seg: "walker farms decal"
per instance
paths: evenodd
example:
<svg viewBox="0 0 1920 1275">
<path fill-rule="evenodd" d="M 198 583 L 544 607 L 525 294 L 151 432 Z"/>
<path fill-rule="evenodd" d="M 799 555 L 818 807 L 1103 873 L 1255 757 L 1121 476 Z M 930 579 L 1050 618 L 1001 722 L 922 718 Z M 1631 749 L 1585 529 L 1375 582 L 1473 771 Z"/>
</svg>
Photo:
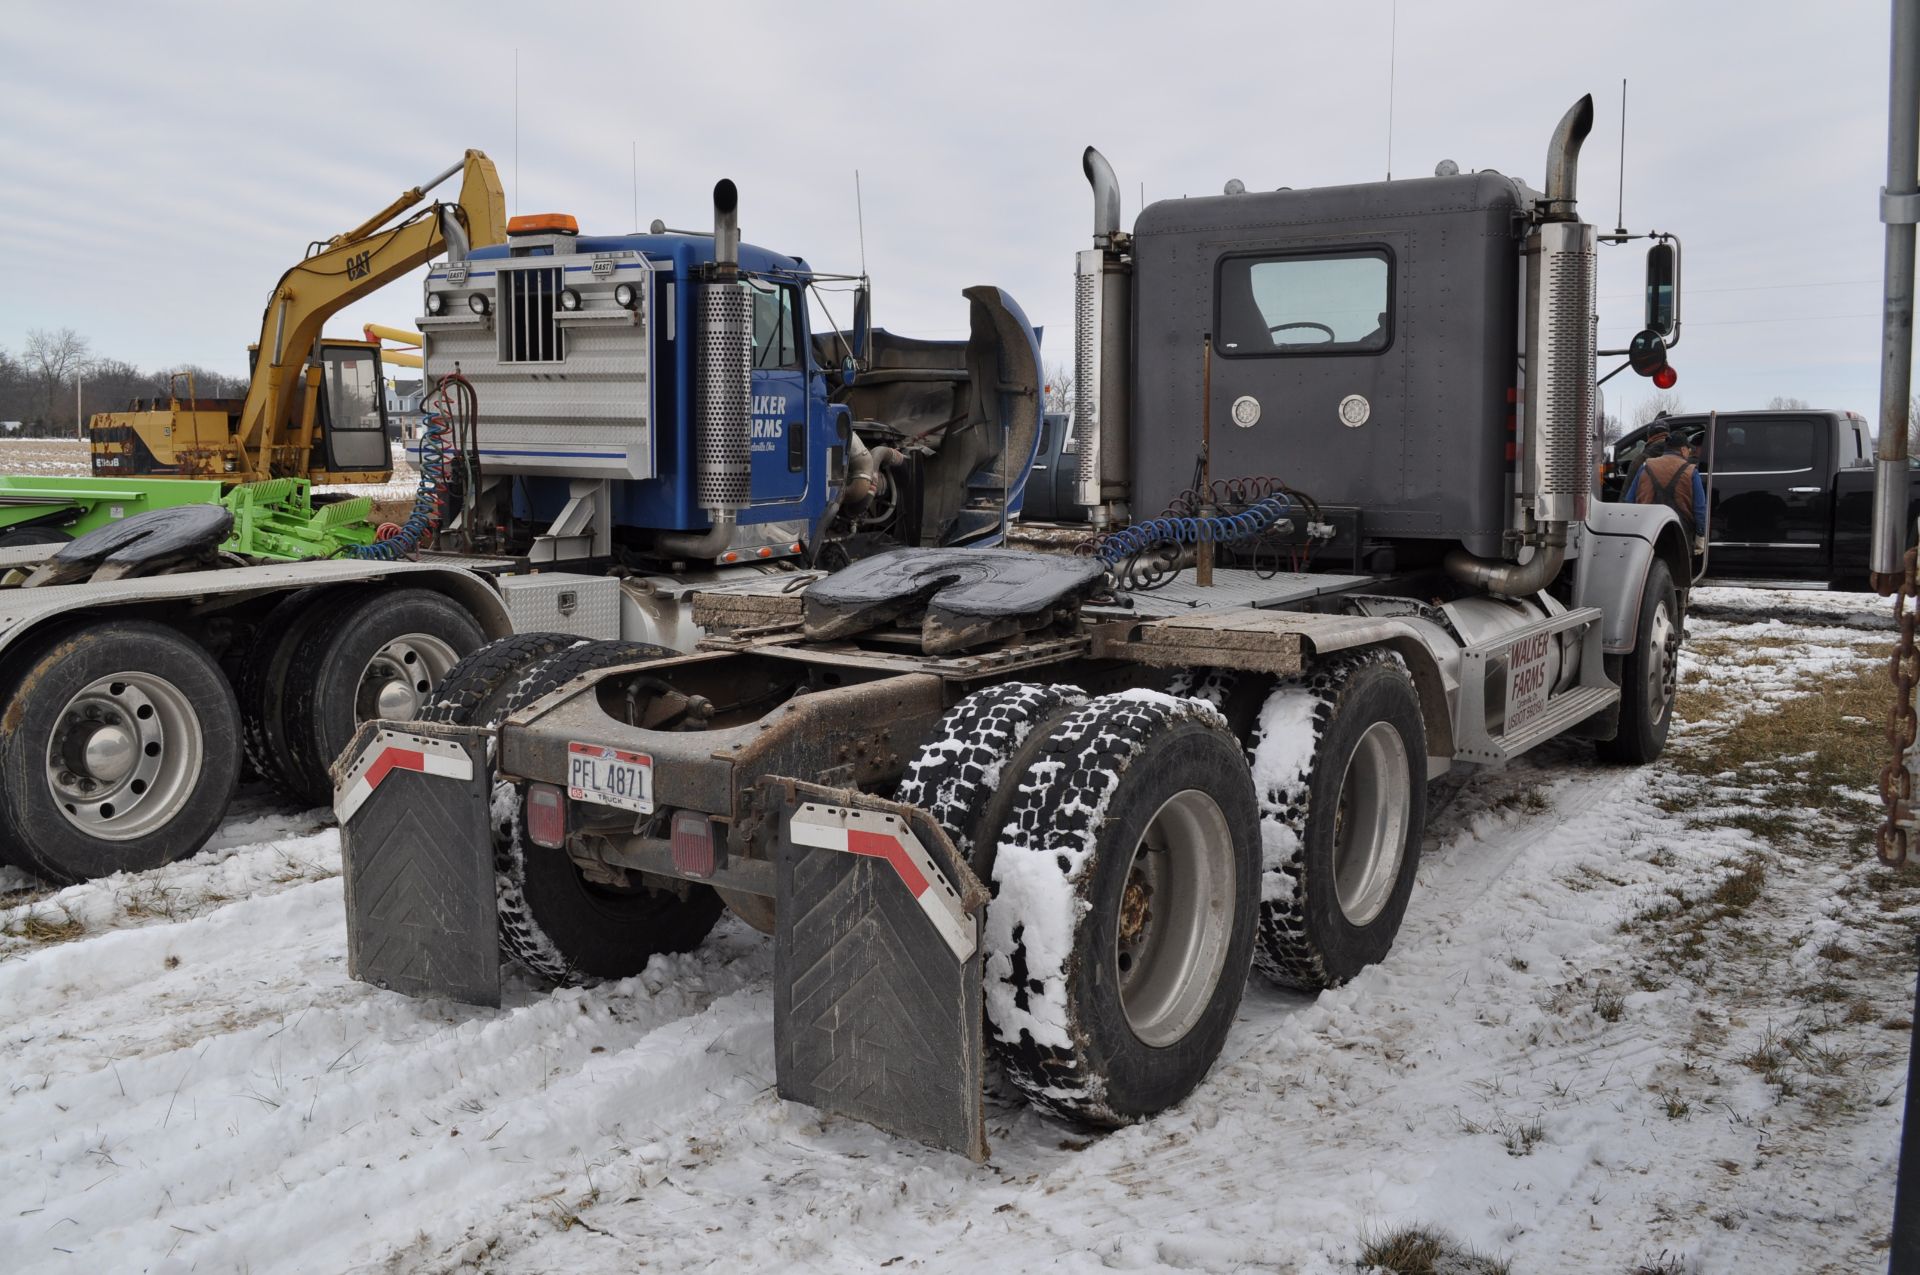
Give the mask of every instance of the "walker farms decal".
<svg viewBox="0 0 1920 1275">
<path fill-rule="evenodd" d="M 1548 633 L 1516 640 L 1508 647 L 1508 679 L 1504 733 L 1510 735 L 1545 711 L 1548 693 L 1548 655 L 1552 638 Z"/>
</svg>

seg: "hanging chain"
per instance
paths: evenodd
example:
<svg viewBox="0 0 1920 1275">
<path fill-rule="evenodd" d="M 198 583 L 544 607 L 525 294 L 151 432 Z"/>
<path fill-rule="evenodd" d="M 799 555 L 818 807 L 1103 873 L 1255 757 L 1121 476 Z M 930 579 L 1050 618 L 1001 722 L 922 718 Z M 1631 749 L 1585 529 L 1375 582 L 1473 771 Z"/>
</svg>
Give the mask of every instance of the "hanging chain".
<svg viewBox="0 0 1920 1275">
<path fill-rule="evenodd" d="M 1916 736 L 1915 686 L 1920 682 L 1920 652 L 1916 652 L 1916 629 L 1920 616 L 1920 588 L 1915 581 L 1920 569 L 1920 549 L 1907 550 L 1895 595 L 1895 617 L 1900 632 L 1890 660 L 1890 673 L 1896 697 L 1888 718 L 1887 735 L 1890 756 L 1882 770 L 1880 788 L 1887 815 L 1877 834 L 1877 851 L 1881 861 L 1898 867 L 1909 858 L 1911 835 L 1909 826 L 1915 814 L 1913 775 L 1906 762 L 1909 751 L 1914 747 Z"/>
</svg>

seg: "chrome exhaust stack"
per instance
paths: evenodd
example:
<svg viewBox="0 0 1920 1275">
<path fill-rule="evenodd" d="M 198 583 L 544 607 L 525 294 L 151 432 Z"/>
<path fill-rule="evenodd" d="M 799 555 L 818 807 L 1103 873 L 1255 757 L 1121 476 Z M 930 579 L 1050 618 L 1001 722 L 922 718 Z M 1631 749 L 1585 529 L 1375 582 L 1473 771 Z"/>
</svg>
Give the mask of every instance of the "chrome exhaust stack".
<svg viewBox="0 0 1920 1275">
<path fill-rule="evenodd" d="M 1129 400 L 1131 309 L 1131 259 L 1127 252 L 1130 238 L 1121 228 L 1120 190 L 1111 165 L 1094 147 L 1085 149 L 1082 166 L 1095 196 L 1094 248 L 1076 254 L 1076 335 L 1072 432 L 1077 450 L 1075 502 L 1091 507 L 1093 526 L 1100 528 L 1126 521 L 1130 485 Z"/>
<path fill-rule="evenodd" d="M 696 500 L 712 521 L 706 533 L 665 533 L 656 538 L 661 552 L 688 558 L 714 558 L 729 548 L 736 529 L 739 511 L 751 502 L 751 393 L 753 290 L 739 275 L 738 189 L 731 180 L 721 179 L 713 191 L 715 259 L 701 288 L 700 303 Z"/>
<path fill-rule="evenodd" d="M 1546 587 L 1564 566 L 1570 524 L 1586 519 L 1593 481 L 1590 447 L 1595 416 L 1597 230 L 1578 219 L 1576 194 L 1578 153 L 1594 122 L 1590 94 L 1570 107 L 1555 129 L 1548 148 L 1546 192 L 1536 206 L 1537 223 L 1526 240 L 1526 379 L 1517 494 L 1521 508 L 1517 530 L 1535 552 L 1525 563 L 1488 560 L 1457 547 L 1446 556 L 1446 569 L 1457 581 L 1504 596 L 1525 596 Z"/>
</svg>

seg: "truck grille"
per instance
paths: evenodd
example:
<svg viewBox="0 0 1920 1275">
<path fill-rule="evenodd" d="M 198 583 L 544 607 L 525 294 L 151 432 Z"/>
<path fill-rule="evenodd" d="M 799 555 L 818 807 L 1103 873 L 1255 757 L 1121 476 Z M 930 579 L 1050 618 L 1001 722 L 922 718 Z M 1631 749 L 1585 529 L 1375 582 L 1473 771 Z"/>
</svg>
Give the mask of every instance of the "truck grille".
<svg viewBox="0 0 1920 1275">
<path fill-rule="evenodd" d="M 500 316 L 501 361 L 507 363 L 552 362 L 564 359 L 564 335 L 557 321 L 558 299 L 561 288 L 561 270 L 557 267 L 502 271 L 503 292 Z"/>
</svg>

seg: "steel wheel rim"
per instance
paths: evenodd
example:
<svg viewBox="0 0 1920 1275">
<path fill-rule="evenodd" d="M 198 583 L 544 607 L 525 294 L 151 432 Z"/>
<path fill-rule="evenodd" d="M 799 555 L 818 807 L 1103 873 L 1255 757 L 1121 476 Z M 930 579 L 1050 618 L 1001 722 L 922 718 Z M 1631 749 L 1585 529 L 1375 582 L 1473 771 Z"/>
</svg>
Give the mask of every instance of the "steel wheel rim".
<svg viewBox="0 0 1920 1275">
<path fill-rule="evenodd" d="M 1180 1041 L 1202 1017 L 1225 966 L 1235 902 L 1234 848 L 1231 828 L 1217 801 L 1198 789 L 1187 789 L 1172 796 L 1156 811 L 1130 855 L 1116 923 L 1114 965 L 1122 1006 L 1133 1033 L 1148 1046 L 1163 1047 Z"/>
<path fill-rule="evenodd" d="M 105 841 L 126 841 L 145 836 L 171 821 L 190 800 L 205 757 L 202 724 L 187 695 L 167 679 L 148 672 L 122 672 L 93 681 L 68 701 L 49 740 L 45 760 L 46 783 L 56 807 L 71 826 L 90 836 Z"/>
<path fill-rule="evenodd" d="M 1664 719 L 1672 704 L 1677 688 L 1678 661 L 1674 656 L 1674 649 L 1677 645 L 1677 632 L 1665 598 L 1658 602 L 1650 624 L 1648 640 L 1649 654 L 1645 691 L 1648 720 L 1657 726 Z"/>
<path fill-rule="evenodd" d="M 394 638 L 373 655 L 361 673 L 356 690 L 355 722 L 371 720 L 411 720 L 460 657 L 446 641 L 427 634 L 411 633 Z"/>
<path fill-rule="evenodd" d="M 1350 755 L 1342 779 L 1335 819 L 1333 855 L 1333 877 L 1338 904 L 1347 921 L 1356 927 L 1370 924 L 1383 911 L 1396 886 L 1404 851 L 1411 798 L 1407 748 L 1398 731 L 1384 720 L 1367 728 Z"/>
</svg>

